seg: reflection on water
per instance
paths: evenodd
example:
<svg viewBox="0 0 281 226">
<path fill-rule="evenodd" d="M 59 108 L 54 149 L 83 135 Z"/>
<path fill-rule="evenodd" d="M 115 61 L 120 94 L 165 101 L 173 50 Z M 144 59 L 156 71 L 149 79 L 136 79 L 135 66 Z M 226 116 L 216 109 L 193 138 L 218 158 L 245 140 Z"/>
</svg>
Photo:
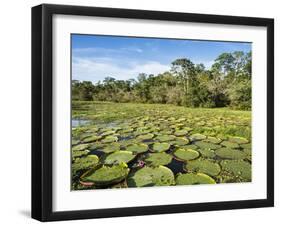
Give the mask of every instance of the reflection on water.
<svg viewBox="0 0 281 226">
<path fill-rule="evenodd" d="M 72 119 L 72 127 L 75 127 L 85 125 L 90 123 L 90 120 L 80 119 Z"/>
</svg>

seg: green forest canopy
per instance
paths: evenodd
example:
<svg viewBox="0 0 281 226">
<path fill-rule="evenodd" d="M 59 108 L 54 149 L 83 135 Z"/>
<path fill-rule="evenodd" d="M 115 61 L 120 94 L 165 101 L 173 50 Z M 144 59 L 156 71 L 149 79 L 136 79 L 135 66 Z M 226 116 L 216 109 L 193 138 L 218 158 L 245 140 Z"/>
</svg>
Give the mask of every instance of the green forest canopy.
<svg viewBox="0 0 281 226">
<path fill-rule="evenodd" d="M 184 58 L 174 60 L 171 64 L 171 70 L 157 75 L 140 73 L 136 79 L 123 80 L 118 80 L 112 77 L 107 77 L 101 82 L 94 84 L 89 81 L 84 81 L 72 80 L 72 100 L 124 102 L 151 103 L 171 104 L 190 107 L 230 107 L 236 109 L 251 110 L 251 52 L 246 53 L 239 51 L 230 53 L 221 53 L 215 60 L 211 68 L 207 70 L 203 64 L 194 64 L 191 60 Z"/>
</svg>

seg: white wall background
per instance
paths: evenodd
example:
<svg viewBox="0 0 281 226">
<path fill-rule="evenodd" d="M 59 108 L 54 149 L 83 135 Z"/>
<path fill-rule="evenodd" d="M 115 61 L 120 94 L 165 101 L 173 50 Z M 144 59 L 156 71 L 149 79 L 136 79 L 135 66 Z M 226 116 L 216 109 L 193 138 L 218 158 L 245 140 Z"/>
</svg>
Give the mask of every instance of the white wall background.
<svg viewBox="0 0 281 226">
<path fill-rule="evenodd" d="M 0 74 L 1 78 L 0 87 L 0 138 L 1 142 L 0 149 L 0 221 L 1 225 L 38 225 L 38 222 L 30 218 L 30 188 L 31 181 L 30 177 L 31 159 L 31 77 L 31 50 L 31 7 L 41 3 L 69 4 L 77 5 L 128 8 L 199 13 L 219 14 L 243 16 L 266 17 L 275 18 L 275 84 L 276 89 L 275 96 L 275 141 L 275 162 L 281 158 L 279 150 L 281 146 L 281 121 L 280 117 L 281 113 L 280 101 L 281 95 L 281 88 L 277 89 L 277 84 L 281 84 L 281 80 L 279 76 L 281 72 L 281 67 L 278 63 L 281 59 L 281 41 L 281 20 L 280 7 L 277 0 L 253 1 L 237 0 L 233 1 L 205 0 L 174 0 L 170 1 L 156 0 L 83 0 L 38 1 L 34 0 L 20 1 L 1 1 L 0 16 L 1 31 L 0 38 Z M 139 225 L 150 224 L 173 225 L 177 224 L 200 225 L 226 225 L 266 224 L 270 222 L 274 223 L 280 221 L 281 201 L 280 193 L 281 189 L 281 164 L 276 164 L 275 171 L 276 191 L 275 208 L 268 208 L 194 213 L 118 218 L 61 222 L 51 223 L 57 225 L 122 225 Z"/>
</svg>

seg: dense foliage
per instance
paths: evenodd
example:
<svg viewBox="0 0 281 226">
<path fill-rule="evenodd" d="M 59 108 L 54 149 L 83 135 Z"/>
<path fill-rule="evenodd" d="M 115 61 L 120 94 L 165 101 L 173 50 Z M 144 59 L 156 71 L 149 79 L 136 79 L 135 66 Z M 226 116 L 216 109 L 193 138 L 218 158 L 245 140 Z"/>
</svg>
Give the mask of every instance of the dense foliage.
<svg viewBox="0 0 281 226">
<path fill-rule="evenodd" d="M 214 63 L 208 71 L 203 64 L 195 64 L 187 58 L 177 59 L 172 62 L 171 70 L 157 75 L 149 74 L 139 74 L 137 80 L 133 79 L 125 80 L 118 80 L 112 77 L 107 77 L 101 82 L 94 84 L 88 81 L 82 81 L 72 80 L 72 96 L 73 100 L 92 100 L 99 101 L 122 102 L 152 103 L 171 104 L 192 107 L 224 107 L 228 106 L 235 109 L 251 110 L 251 52 L 246 53 L 239 51 L 231 53 L 223 53 L 216 58 Z"/>
</svg>

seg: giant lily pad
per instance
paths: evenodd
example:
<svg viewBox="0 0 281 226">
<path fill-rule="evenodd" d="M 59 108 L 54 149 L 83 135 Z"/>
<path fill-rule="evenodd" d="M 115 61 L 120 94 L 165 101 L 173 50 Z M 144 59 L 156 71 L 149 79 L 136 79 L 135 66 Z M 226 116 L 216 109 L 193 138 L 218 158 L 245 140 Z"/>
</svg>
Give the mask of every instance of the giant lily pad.
<svg viewBox="0 0 281 226">
<path fill-rule="evenodd" d="M 221 146 L 216 144 L 206 142 L 202 141 L 198 141 L 194 143 L 196 144 L 194 145 L 196 145 L 201 149 L 209 149 L 214 150 L 220 148 L 221 148 Z"/>
<path fill-rule="evenodd" d="M 241 144 L 240 146 L 245 149 L 251 149 L 252 148 L 252 144 L 250 143 L 246 144 Z"/>
<path fill-rule="evenodd" d="M 223 170 L 224 170 L 231 173 L 235 176 L 243 178 L 247 180 L 251 180 L 251 164 L 248 163 L 248 162 L 241 160 L 224 160 L 220 163 L 221 165 Z"/>
<path fill-rule="evenodd" d="M 176 130 L 174 133 L 175 136 L 184 136 L 188 134 L 188 131 L 183 129 L 179 130 Z"/>
<path fill-rule="evenodd" d="M 88 154 L 89 152 L 89 150 L 79 150 L 75 151 L 72 151 L 72 158 L 75 158 L 83 156 Z"/>
<path fill-rule="evenodd" d="M 175 140 L 176 137 L 173 135 L 158 135 L 156 138 L 157 140 L 161 142 L 165 142 Z"/>
<path fill-rule="evenodd" d="M 180 137 L 176 138 L 176 140 L 172 141 L 171 140 L 171 144 L 178 146 L 180 146 L 187 145 L 189 142 L 190 141 L 186 138 L 178 138 Z"/>
<path fill-rule="evenodd" d="M 153 167 L 149 167 L 145 166 L 134 173 L 130 174 L 127 181 L 129 187 L 137 187 L 158 186 L 163 186 L 172 185 L 175 183 L 174 176 L 173 172 L 168 168 L 164 166 Z"/>
<path fill-rule="evenodd" d="M 98 156 L 94 155 L 88 155 L 88 156 L 81 158 L 79 158 L 75 159 L 74 163 L 72 163 L 72 170 L 74 173 L 80 170 L 86 170 L 93 167 L 97 166 L 99 160 Z"/>
<path fill-rule="evenodd" d="M 152 153 L 148 155 L 145 159 L 145 163 L 148 165 L 152 166 L 156 166 L 165 165 L 169 164 L 172 160 L 172 156 L 166 153 L 162 152 L 163 153 Z"/>
<path fill-rule="evenodd" d="M 248 140 L 242 137 L 230 137 L 229 140 L 231 142 L 239 144 L 245 144 L 249 142 Z"/>
<path fill-rule="evenodd" d="M 188 173 L 184 174 L 178 174 L 176 178 L 176 184 L 179 185 L 186 185 L 203 184 L 216 184 L 215 180 L 209 176 L 205 174 L 201 173 Z"/>
<path fill-rule="evenodd" d="M 89 171 L 81 177 L 81 181 L 85 183 L 89 182 L 92 183 L 97 186 L 104 186 L 114 184 L 116 184 L 120 182 L 126 178 L 129 172 L 128 166 L 124 163 L 122 163 L 118 165 L 107 166 L 103 166 L 97 169 L 94 169 Z"/>
<path fill-rule="evenodd" d="M 83 143 L 88 143 L 97 141 L 103 138 L 101 137 L 103 136 L 92 135 L 94 136 L 90 136 L 83 139 Z"/>
<path fill-rule="evenodd" d="M 223 141 L 221 144 L 221 145 L 226 147 L 229 148 L 239 148 L 240 146 L 236 143 L 235 143 L 228 141 Z"/>
<path fill-rule="evenodd" d="M 72 151 L 81 151 L 86 149 L 90 146 L 87 144 L 78 144 L 80 145 L 76 145 L 72 147 Z"/>
<path fill-rule="evenodd" d="M 208 149 L 200 149 L 199 151 L 203 157 L 208 158 L 214 158 L 216 155 L 214 150 Z"/>
<path fill-rule="evenodd" d="M 103 152 L 106 153 L 110 153 L 120 150 L 120 144 L 118 143 L 111 143 L 113 144 L 109 144 L 103 148 L 102 149 Z"/>
<path fill-rule="evenodd" d="M 151 133 L 147 133 L 149 134 L 139 135 L 137 138 L 137 140 L 143 141 L 144 140 L 149 140 L 153 138 L 154 136 L 155 135 Z"/>
<path fill-rule="evenodd" d="M 101 140 L 102 143 L 106 143 L 117 142 L 118 141 L 118 137 L 116 136 L 108 136 Z"/>
<path fill-rule="evenodd" d="M 246 153 L 243 152 L 239 150 L 227 148 L 220 148 L 215 151 L 216 155 L 217 155 L 222 158 L 227 159 L 242 159 L 246 158 Z"/>
<path fill-rule="evenodd" d="M 109 130 L 104 132 L 100 135 L 103 137 L 111 135 L 115 133 L 115 131 L 111 130 Z"/>
<path fill-rule="evenodd" d="M 219 174 L 221 170 L 220 165 L 210 160 L 198 159 L 200 160 L 196 160 L 190 161 L 186 164 L 185 169 L 190 172 L 196 172 L 203 173 L 207 174 L 211 176 L 215 176 Z"/>
<path fill-rule="evenodd" d="M 152 147 L 153 151 L 156 152 L 164 152 L 168 150 L 169 150 L 170 146 L 170 144 L 168 143 L 154 143 Z"/>
<path fill-rule="evenodd" d="M 198 156 L 199 158 L 199 153 L 196 151 L 192 149 L 189 149 L 179 148 L 175 150 L 174 153 L 173 153 L 176 158 L 180 160 L 185 161 L 196 159 Z"/>
<path fill-rule="evenodd" d="M 202 140 L 206 139 L 206 136 L 202 134 L 194 134 L 189 137 L 189 138 L 194 141 L 197 140 Z"/>
<path fill-rule="evenodd" d="M 104 161 L 105 164 L 116 164 L 123 163 L 121 162 L 127 163 L 131 161 L 135 158 L 135 156 L 132 152 L 128 151 L 116 151 L 106 156 L 106 157 Z"/>
<path fill-rule="evenodd" d="M 148 145 L 144 144 L 131 144 L 133 145 L 129 145 L 126 149 L 128 151 L 133 153 L 134 154 L 144 153 L 144 152 L 148 151 Z"/>
<path fill-rule="evenodd" d="M 205 140 L 203 141 L 209 142 L 214 144 L 218 144 L 222 142 L 223 141 L 219 138 L 208 136 L 209 137 Z"/>
</svg>

